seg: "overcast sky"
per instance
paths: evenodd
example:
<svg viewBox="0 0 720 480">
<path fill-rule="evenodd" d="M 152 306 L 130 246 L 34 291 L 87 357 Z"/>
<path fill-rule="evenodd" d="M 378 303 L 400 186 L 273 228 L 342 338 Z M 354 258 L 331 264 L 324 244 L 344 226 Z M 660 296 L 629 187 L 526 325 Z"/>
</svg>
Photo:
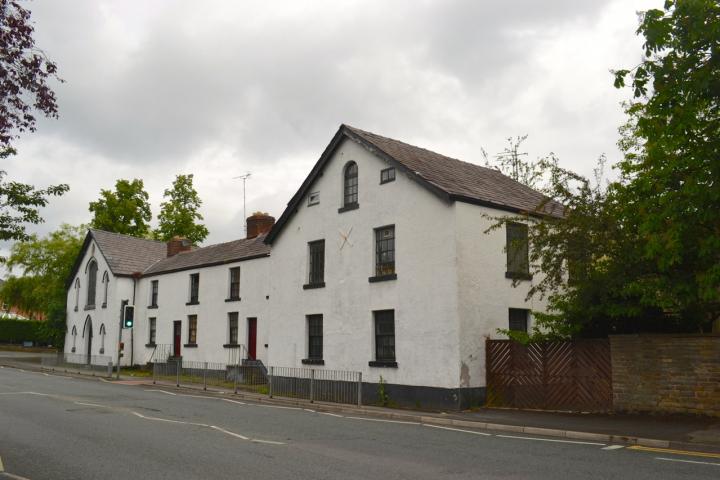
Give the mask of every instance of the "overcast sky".
<svg viewBox="0 0 720 480">
<path fill-rule="evenodd" d="M 44 233 L 64 222 L 75 224 L 89 222 L 88 204 L 119 178 L 143 178 L 156 216 L 163 193 L 177 173 L 193 173 L 210 233 L 206 245 L 242 237 L 242 183 L 232 177 L 252 172 L 247 188 L 247 211 L 264 210 L 278 217 L 342 122 L 471 162 L 482 163 L 481 148 L 493 154 L 504 147 L 507 136 L 530 135 L 523 148 L 534 158 L 555 151 L 563 165 L 589 175 L 603 152 L 612 163 L 618 159 L 617 129 L 624 119 L 620 103 L 628 94 L 614 89 L 610 69 L 638 64 L 642 42 L 636 35 L 637 11 L 661 6 L 661 0 L 554 0 L 266 1 L 219 1 L 35 0 L 27 4 L 35 22 L 37 43 L 58 65 L 64 84 L 56 86 L 61 119 L 40 121 L 37 133 L 25 135 L 16 143 L 20 153 L 4 165 L 11 177 L 40 186 L 65 182 L 72 190 L 43 211 L 47 223 L 30 230 Z"/>
</svg>

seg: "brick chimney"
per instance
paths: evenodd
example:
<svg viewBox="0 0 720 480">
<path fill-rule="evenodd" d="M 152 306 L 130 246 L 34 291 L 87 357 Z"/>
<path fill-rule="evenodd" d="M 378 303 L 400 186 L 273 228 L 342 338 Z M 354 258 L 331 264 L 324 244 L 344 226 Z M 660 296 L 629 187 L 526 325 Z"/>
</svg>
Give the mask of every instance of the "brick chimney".
<svg viewBox="0 0 720 480">
<path fill-rule="evenodd" d="M 268 233 L 275 223 L 275 218 L 263 212 L 255 212 L 254 214 L 246 219 L 247 237 L 249 239 L 254 238 L 262 234 Z"/>
<path fill-rule="evenodd" d="M 167 242 L 167 257 L 171 257 L 181 252 L 189 251 L 192 249 L 192 245 L 190 241 L 186 238 L 178 236 L 174 236 L 172 239 Z"/>
</svg>

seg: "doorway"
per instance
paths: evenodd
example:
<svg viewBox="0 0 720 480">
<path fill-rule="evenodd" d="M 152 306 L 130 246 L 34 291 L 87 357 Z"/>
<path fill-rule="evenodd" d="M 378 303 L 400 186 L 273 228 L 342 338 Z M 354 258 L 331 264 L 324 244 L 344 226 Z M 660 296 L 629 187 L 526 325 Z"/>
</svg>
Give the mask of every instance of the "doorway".
<svg viewBox="0 0 720 480">
<path fill-rule="evenodd" d="M 247 330 L 248 334 L 247 342 L 248 360 L 255 360 L 256 358 L 257 327 L 257 318 L 252 317 L 247 319 L 248 328 Z"/>
<path fill-rule="evenodd" d="M 178 320 L 179 321 L 173 321 L 173 357 L 181 357 L 181 341 L 182 321 Z"/>
</svg>

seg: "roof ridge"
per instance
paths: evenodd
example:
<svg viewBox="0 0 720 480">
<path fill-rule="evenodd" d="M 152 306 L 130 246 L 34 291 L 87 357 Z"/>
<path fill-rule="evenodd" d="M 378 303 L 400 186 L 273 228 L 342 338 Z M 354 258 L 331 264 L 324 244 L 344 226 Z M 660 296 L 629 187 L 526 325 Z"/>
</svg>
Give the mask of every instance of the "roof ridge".
<svg viewBox="0 0 720 480">
<path fill-rule="evenodd" d="M 165 244 L 166 242 L 159 240 L 151 239 L 125 234 L 117 233 L 95 228 L 88 228 L 92 232 L 99 232 L 120 237 L 141 240 L 161 244 Z"/>
</svg>

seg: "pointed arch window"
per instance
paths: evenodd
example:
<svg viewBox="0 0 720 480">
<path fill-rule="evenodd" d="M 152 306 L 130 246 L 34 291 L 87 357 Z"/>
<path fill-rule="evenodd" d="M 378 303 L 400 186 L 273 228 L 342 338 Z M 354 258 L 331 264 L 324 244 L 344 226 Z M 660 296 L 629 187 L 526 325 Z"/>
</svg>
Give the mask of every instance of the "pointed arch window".
<svg viewBox="0 0 720 480">
<path fill-rule="evenodd" d="M 104 344 L 105 340 L 106 330 L 104 323 L 100 325 L 99 334 L 101 338 L 101 347 L 99 351 L 100 354 L 104 354 L 105 350 L 104 349 Z"/>
<path fill-rule="evenodd" d="M 346 210 L 358 207 L 358 166 L 353 160 L 345 165 L 343 176 L 343 206 Z"/>
<path fill-rule="evenodd" d="M 80 288 L 80 282 L 79 278 L 76 278 L 75 283 L 75 304 L 74 311 L 78 311 L 79 302 Z"/>
<path fill-rule="evenodd" d="M 86 306 L 87 309 L 93 308 L 95 307 L 96 295 L 97 273 L 98 269 L 97 262 L 93 259 L 91 259 L 87 266 L 86 270 L 88 279 L 87 291 Z"/>
<path fill-rule="evenodd" d="M 103 274 L 102 280 L 103 286 L 103 297 L 102 308 L 106 308 L 107 306 L 108 291 L 109 283 L 109 275 L 107 271 L 106 270 Z"/>
<path fill-rule="evenodd" d="M 73 325 L 71 332 L 72 338 L 72 347 L 71 351 L 73 354 L 76 350 L 76 344 L 77 330 L 76 326 Z"/>
</svg>

